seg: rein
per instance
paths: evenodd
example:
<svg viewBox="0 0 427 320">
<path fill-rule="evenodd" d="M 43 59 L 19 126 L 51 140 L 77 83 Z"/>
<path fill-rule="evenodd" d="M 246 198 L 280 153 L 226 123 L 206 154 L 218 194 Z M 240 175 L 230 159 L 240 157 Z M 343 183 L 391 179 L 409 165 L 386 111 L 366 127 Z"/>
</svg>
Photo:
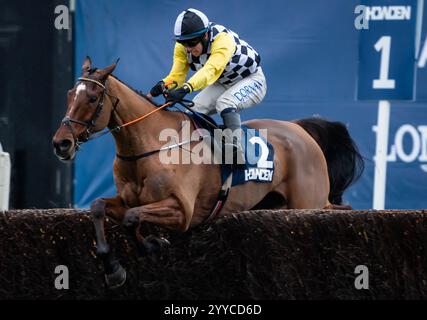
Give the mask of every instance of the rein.
<svg viewBox="0 0 427 320">
<path fill-rule="evenodd" d="M 143 120 L 153 114 L 169 106 L 171 106 L 176 103 L 171 101 L 162 105 L 142 116 L 121 125 L 116 126 L 111 129 L 108 129 L 101 132 L 93 133 L 91 130 L 94 126 L 103 108 L 105 96 L 106 95 L 116 100 L 113 106 L 113 112 L 115 112 L 120 100 L 120 99 L 109 94 L 107 86 L 96 80 L 84 77 L 79 77 L 77 81 L 82 81 L 94 83 L 103 89 L 103 94 L 98 104 L 91 120 L 87 122 L 71 118 L 67 116 L 63 118 L 62 123 L 68 127 L 74 137 L 76 145 L 76 149 L 79 149 L 80 145 L 87 141 L 96 139 L 112 132 L 118 132 L 123 128 Z M 182 147 L 182 145 L 191 142 L 190 141 L 181 143 L 168 147 L 164 147 L 160 149 L 147 152 L 142 154 L 130 156 L 125 156 L 117 154 L 115 155 L 119 158 L 126 161 L 135 161 L 145 157 L 147 157 L 162 151 L 171 149 L 177 147 Z M 87 127 L 85 137 L 81 137 L 82 134 L 76 137 L 75 133 L 71 126 L 71 123 L 79 124 Z M 184 100 L 176 102 L 194 114 L 195 113 L 190 107 L 195 104 L 189 100 Z M 206 119 L 202 118 L 207 123 L 217 129 L 217 126 Z"/>
<path fill-rule="evenodd" d="M 130 125 L 140 121 L 144 119 L 154 113 L 162 109 L 171 105 L 173 103 L 169 102 L 160 106 L 146 114 L 140 117 L 125 123 L 121 125 L 119 125 L 111 129 L 108 129 L 102 132 L 96 133 L 92 135 L 89 139 L 89 140 L 93 140 L 109 133 L 115 132 L 119 132 L 122 128 Z"/>
<path fill-rule="evenodd" d="M 154 113 L 169 106 L 173 104 L 170 102 L 164 104 L 144 115 L 140 117 L 125 123 L 117 126 L 111 129 L 108 129 L 102 132 L 92 133 L 91 129 L 95 126 L 96 121 L 98 118 L 103 108 L 105 96 L 106 95 L 116 100 L 113 106 L 113 111 L 115 111 L 120 99 L 111 95 L 108 91 L 106 86 L 99 81 L 92 79 L 84 77 L 79 77 L 78 81 L 92 82 L 99 86 L 103 89 L 103 94 L 101 99 L 97 106 L 92 119 L 86 122 L 71 118 L 67 116 L 63 118 L 62 123 L 68 127 L 72 133 L 75 139 L 77 148 L 83 143 L 92 140 L 96 139 L 109 133 L 116 132 L 120 131 L 121 128 L 125 127 L 140 121 L 144 119 Z M 85 138 L 80 135 L 77 138 L 71 126 L 71 123 L 76 123 L 87 127 L 86 134 Z"/>
</svg>

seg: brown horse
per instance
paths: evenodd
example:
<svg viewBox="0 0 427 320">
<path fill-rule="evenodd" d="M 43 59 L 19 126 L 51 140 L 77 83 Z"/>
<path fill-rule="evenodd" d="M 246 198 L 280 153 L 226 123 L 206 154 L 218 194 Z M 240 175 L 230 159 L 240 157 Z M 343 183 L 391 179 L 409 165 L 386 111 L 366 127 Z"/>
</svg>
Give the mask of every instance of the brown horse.
<svg viewBox="0 0 427 320">
<path fill-rule="evenodd" d="M 122 285 L 127 277 L 125 271 L 112 256 L 105 237 L 104 226 L 105 215 L 126 226 L 136 226 L 136 235 L 139 242 L 149 248 L 164 241 L 153 237 L 143 237 L 139 231 L 142 222 L 147 222 L 171 229 L 185 231 L 204 222 L 210 214 L 215 203 L 222 184 L 219 164 L 163 164 L 159 156 L 167 150 L 149 153 L 154 150 L 160 150 L 165 143 L 159 140 L 160 132 L 166 128 L 182 131 L 182 119 L 189 119 L 185 113 L 160 110 L 146 97 L 139 94 L 112 75 L 116 63 L 104 69 L 92 68 L 90 59 L 86 58 L 82 67 L 82 77 L 68 93 L 68 106 L 65 117 L 53 138 L 54 151 L 58 158 L 64 161 L 74 160 L 76 149 L 96 132 L 109 128 L 114 136 L 117 154 L 113 167 L 117 193 L 116 197 L 96 199 L 91 206 L 97 241 L 97 253 L 104 263 L 107 286 L 114 287 Z M 271 120 L 254 120 L 246 122 L 247 126 L 259 129 L 268 129 L 268 141 L 275 147 L 274 160 L 275 168 L 272 183 L 249 182 L 232 188 L 219 216 L 256 208 L 341 208 L 341 197 L 344 191 L 361 173 L 363 161 L 346 129 L 342 124 L 321 119 L 307 119 L 294 122 Z M 185 146 L 189 149 L 194 148 L 194 142 Z M 140 122 L 140 117 L 149 114 Z M 122 125 L 120 130 L 112 129 Z"/>
</svg>

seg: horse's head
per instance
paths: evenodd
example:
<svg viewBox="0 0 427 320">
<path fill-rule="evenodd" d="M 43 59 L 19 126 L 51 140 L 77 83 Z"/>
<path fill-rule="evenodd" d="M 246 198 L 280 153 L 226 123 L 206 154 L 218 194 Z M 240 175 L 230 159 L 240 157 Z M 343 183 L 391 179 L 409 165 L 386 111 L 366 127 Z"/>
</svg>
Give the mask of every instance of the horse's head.
<svg viewBox="0 0 427 320">
<path fill-rule="evenodd" d="M 82 75 L 72 89 L 68 91 L 67 104 L 67 112 L 53 138 L 54 151 L 57 157 L 63 161 L 73 161 L 76 151 L 81 144 L 87 141 L 92 133 L 97 132 L 103 129 L 108 125 L 110 118 L 112 106 L 111 100 L 105 98 L 108 93 L 106 87 L 106 82 L 108 77 L 116 67 L 116 63 L 109 66 L 104 69 L 96 69 L 92 67 L 90 57 L 85 58 L 82 68 Z"/>
</svg>

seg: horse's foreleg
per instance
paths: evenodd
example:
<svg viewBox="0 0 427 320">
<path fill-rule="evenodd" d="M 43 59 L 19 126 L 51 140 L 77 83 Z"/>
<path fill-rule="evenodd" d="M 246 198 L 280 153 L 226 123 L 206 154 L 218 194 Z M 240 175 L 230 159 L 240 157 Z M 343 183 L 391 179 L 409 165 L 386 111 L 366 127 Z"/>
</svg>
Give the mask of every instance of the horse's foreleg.
<svg viewBox="0 0 427 320">
<path fill-rule="evenodd" d="M 119 287 L 126 281 L 126 273 L 122 266 L 111 255 L 109 246 L 106 239 L 104 226 L 105 222 L 105 215 L 109 216 L 114 220 L 120 223 L 123 220 L 126 210 L 120 197 L 118 196 L 112 198 L 100 198 L 94 201 L 91 206 L 91 211 L 96 234 L 97 250 L 97 256 L 103 261 L 107 285 L 111 288 Z"/>
<path fill-rule="evenodd" d="M 127 226 L 139 225 L 143 222 L 149 222 L 171 229 L 185 231 L 189 228 L 190 217 L 186 216 L 186 212 L 184 208 L 176 198 L 169 198 L 161 201 L 129 209 L 126 213 L 123 223 Z M 161 247 L 169 245 L 169 242 L 165 239 L 155 237 L 151 235 L 145 238 L 137 232 L 137 241 L 145 248 L 145 252 L 150 253 L 156 251 Z"/>
</svg>

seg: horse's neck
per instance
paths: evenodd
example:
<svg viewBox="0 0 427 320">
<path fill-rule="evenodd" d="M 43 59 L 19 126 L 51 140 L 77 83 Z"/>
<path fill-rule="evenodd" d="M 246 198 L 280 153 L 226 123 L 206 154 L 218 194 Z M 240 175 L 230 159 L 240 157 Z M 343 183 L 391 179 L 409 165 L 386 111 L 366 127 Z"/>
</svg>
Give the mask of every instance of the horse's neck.
<svg viewBox="0 0 427 320">
<path fill-rule="evenodd" d="M 162 144 L 158 139 L 162 126 L 162 117 L 166 113 L 163 111 L 159 111 L 152 114 L 146 118 L 123 128 L 118 132 L 113 133 L 116 143 L 117 152 L 122 155 L 135 155 L 150 151 L 159 148 Z M 118 98 L 119 102 L 112 114 L 110 120 L 109 127 L 113 127 L 117 125 L 122 125 L 127 123 L 153 111 L 156 107 L 146 99 L 138 95 L 138 94 L 115 78 L 110 76 L 108 80 L 109 82 L 109 91 L 110 95 Z M 112 102 L 114 103 L 114 97 Z"/>
</svg>

